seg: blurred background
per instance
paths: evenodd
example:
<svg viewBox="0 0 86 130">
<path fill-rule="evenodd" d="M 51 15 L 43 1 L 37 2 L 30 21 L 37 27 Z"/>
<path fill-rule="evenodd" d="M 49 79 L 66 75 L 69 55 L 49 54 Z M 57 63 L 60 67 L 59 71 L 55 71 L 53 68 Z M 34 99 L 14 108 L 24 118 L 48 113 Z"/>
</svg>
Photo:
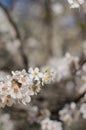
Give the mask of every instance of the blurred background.
<svg viewBox="0 0 86 130">
<path fill-rule="evenodd" d="M 1 17 L 0 24 L 0 32 L 1 36 L 0 45 L 0 62 L 1 60 L 0 68 L 2 69 L 10 70 L 18 68 L 24 68 L 22 59 L 23 60 L 21 56 L 21 52 L 19 52 L 19 48 L 22 46 L 25 57 L 27 58 L 28 66 L 33 66 L 31 67 L 45 65 L 47 61 L 51 58 L 56 57 L 62 57 L 67 52 L 69 52 L 74 55 L 82 56 L 85 50 L 84 51 L 86 44 L 85 38 L 86 32 L 86 12 L 85 3 L 83 6 L 80 10 L 78 9 L 70 9 L 68 4 L 67 1 L 59 0 L 60 1 L 54 0 L 24 0 L 0 0 L 0 3 L 6 8 L 9 13 L 11 17 L 10 21 L 6 13 L 1 7 L 0 9 L 0 13 Z M 17 33 L 19 32 L 20 37 L 16 37 L 16 33 Z M 21 45 L 20 40 L 19 38 L 23 39 L 22 40 L 22 45 Z M 16 27 L 14 26 L 18 26 L 17 27 L 18 32 L 16 32 Z M 12 20 L 14 25 L 12 25 Z"/>
<path fill-rule="evenodd" d="M 40 67 L 45 66 L 48 62 L 49 61 L 54 62 L 53 64 L 57 64 L 54 59 L 58 59 L 62 58 L 68 51 L 71 55 L 75 56 L 84 57 L 86 56 L 86 3 L 79 9 L 71 9 L 69 5 L 66 0 L 0 0 L 0 63 L 1 75 L 7 73 L 8 73 L 12 70 L 16 70 L 25 68 L 26 69 L 31 66 L 32 67 L 36 67 L 34 66 Z M 68 97 L 73 98 L 76 94 L 73 92 L 70 93 L 69 90 L 62 92 L 63 88 L 66 83 L 66 82 L 60 84 L 60 89 L 58 88 L 56 83 L 53 88 L 46 88 L 46 94 L 44 89 L 41 94 L 40 94 L 36 97 L 33 98 L 32 105 L 36 105 L 40 108 L 47 108 L 54 114 L 52 117 L 54 120 L 56 117 L 57 107 L 59 110 L 59 105 L 64 102 L 65 102 L 65 99 L 70 98 Z M 34 130 L 38 129 L 38 127 L 36 123 L 34 128 L 33 124 L 29 126 L 29 124 L 26 118 L 25 111 L 24 113 L 25 108 L 21 106 L 22 110 L 19 109 L 15 110 L 11 108 L 7 108 L 2 111 L 10 113 L 12 120 L 14 120 L 14 123 L 16 127 L 15 130 L 24 130 L 22 129 L 29 130 Z M 8 115 L 4 117 L 8 120 Z M 13 128 L 14 127 L 10 126 L 9 130 Z M 4 130 L 8 129 L 3 127 Z M 69 83 L 67 86 L 68 87 Z M 2 129 L 1 127 L 0 130 Z"/>
</svg>

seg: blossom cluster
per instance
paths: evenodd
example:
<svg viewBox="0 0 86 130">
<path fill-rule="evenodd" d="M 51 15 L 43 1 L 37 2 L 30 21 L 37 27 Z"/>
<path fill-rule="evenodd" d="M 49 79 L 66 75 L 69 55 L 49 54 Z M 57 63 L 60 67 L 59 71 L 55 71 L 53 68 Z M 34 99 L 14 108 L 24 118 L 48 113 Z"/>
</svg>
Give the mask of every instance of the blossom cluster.
<svg viewBox="0 0 86 130">
<path fill-rule="evenodd" d="M 68 104 L 64 106 L 64 108 L 63 109 L 59 111 L 60 120 L 64 122 L 65 124 L 70 125 L 74 120 L 78 120 L 80 116 L 80 112 L 77 108 L 77 107 L 76 103 L 72 102 L 72 103 L 68 105 Z"/>
<path fill-rule="evenodd" d="M 71 125 L 71 123 L 78 120 L 82 117 L 84 119 L 86 119 L 86 103 L 84 103 L 76 104 L 75 102 L 71 102 L 73 103 L 67 104 L 65 105 L 63 109 L 59 111 L 60 120 L 65 124 L 67 125 Z"/>
<path fill-rule="evenodd" d="M 38 93 L 45 84 L 51 83 L 54 79 L 54 72 L 51 72 L 49 68 L 49 70 L 45 70 L 44 72 L 40 72 L 38 68 L 32 69 L 34 68 L 30 68 L 27 73 L 26 70 L 18 71 L 12 71 L 11 75 L 9 75 L 3 78 L 1 78 L 0 83 L 0 107 L 11 106 L 14 104 L 18 103 L 22 103 L 26 105 L 28 103 L 31 101 L 31 96 Z"/>
<path fill-rule="evenodd" d="M 41 120 L 41 130 L 62 130 L 62 126 L 61 122 L 50 120 L 49 118 L 45 118 L 42 122 Z"/>
<path fill-rule="evenodd" d="M 71 7 L 72 8 L 78 8 L 86 1 L 84 0 L 67 0 Z"/>
<path fill-rule="evenodd" d="M 72 74 L 72 69 L 78 69 L 79 67 L 79 58 L 77 56 L 73 56 L 68 53 L 66 53 L 65 57 L 60 58 L 56 59 L 58 58 L 53 58 L 48 61 L 46 66 L 42 68 L 44 68 L 44 69 L 48 67 L 48 66 L 52 66 L 50 67 L 54 69 L 52 70 L 55 71 L 56 75 L 56 80 L 54 81 L 58 82 L 62 80 L 63 78 L 64 80 L 67 79 L 71 78 Z"/>
<path fill-rule="evenodd" d="M 50 112 L 48 109 L 44 108 L 43 109 L 39 109 L 38 106 L 29 106 L 28 110 L 27 108 L 28 113 L 27 114 L 28 118 L 27 118 L 29 123 L 31 123 L 31 124 L 35 122 L 39 124 L 41 124 L 42 121 L 47 118 L 50 118 L 51 113 Z"/>
</svg>

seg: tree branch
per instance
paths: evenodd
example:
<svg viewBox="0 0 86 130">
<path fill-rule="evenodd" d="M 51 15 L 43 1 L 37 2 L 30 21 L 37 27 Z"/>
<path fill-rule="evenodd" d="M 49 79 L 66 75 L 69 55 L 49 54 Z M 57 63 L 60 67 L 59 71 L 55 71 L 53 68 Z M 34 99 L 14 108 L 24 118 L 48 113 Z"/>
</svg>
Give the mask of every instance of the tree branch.
<svg viewBox="0 0 86 130">
<path fill-rule="evenodd" d="M 10 23 L 14 29 L 16 33 L 16 38 L 19 39 L 20 43 L 21 43 L 20 50 L 20 51 L 24 65 L 26 70 L 28 69 L 28 61 L 26 56 L 24 52 L 23 45 L 23 39 L 22 39 L 18 28 L 16 24 L 9 13 L 9 12 L 0 2 L 0 6 L 4 11 Z"/>
</svg>

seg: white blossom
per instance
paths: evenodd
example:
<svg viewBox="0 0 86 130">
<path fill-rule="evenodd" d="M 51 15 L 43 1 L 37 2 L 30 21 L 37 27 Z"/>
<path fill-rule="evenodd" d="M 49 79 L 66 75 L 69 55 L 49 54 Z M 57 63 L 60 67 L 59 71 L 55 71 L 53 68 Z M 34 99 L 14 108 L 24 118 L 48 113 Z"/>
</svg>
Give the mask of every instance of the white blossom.
<svg viewBox="0 0 86 130">
<path fill-rule="evenodd" d="M 65 105 L 65 107 L 61 110 L 59 112 L 60 120 L 61 120 L 68 125 L 70 125 L 73 121 L 78 119 L 80 115 L 80 113 L 76 106 L 76 105 L 73 101 L 72 103 L 68 105 L 69 104 Z"/>
<path fill-rule="evenodd" d="M 45 118 L 45 119 L 41 121 L 41 130 L 62 130 L 62 126 L 61 122 L 50 120 L 49 118 Z"/>
<path fill-rule="evenodd" d="M 63 79 L 66 79 L 71 77 L 72 73 L 71 69 L 72 71 L 72 66 L 76 68 L 73 69 L 77 69 L 79 66 L 79 58 L 75 56 L 72 56 L 68 53 L 66 53 L 65 57 L 60 58 L 56 59 L 58 58 L 53 58 L 48 61 L 46 65 L 47 66 L 49 66 L 54 69 L 51 69 L 52 73 L 49 74 L 53 74 L 53 71 L 55 76 L 56 74 L 55 78 L 55 81 L 59 82 L 60 81 Z M 47 81 L 47 78 L 44 79 Z M 46 72 L 45 75 L 46 77 Z M 43 68 L 45 68 L 44 66 Z"/>
<path fill-rule="evenodd" d="M 83 116 L 84 119 L 86 119 L 86 103 L 83 103 L 80 108 L 80 112 Z"/>
<path fill-rule="evenodd" d="M 82 5 L 84 2 L 84 0 L 67 0 L 71 7 L 72 8 L 79 8 L 81 4 Z"/>
</svg>

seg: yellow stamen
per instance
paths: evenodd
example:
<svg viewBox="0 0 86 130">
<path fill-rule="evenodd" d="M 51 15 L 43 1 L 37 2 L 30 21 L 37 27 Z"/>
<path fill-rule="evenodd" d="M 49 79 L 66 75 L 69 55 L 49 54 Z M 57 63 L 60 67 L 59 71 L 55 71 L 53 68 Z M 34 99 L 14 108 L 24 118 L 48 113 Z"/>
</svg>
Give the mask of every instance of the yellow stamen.
<svg viewBox="0 0 86 130">
<path fill-rule="evenodd" d="M 21 80 L 22 82 L 26 82 L 26 78 L 24 77 L 22 77 Z"/>
<path fill-rule="evenodd" d="M 20 91 L 16 88 L 14 88 L 14 93 L 18 93 Z"/>
<path fill-rule="evenodd" d="M 7 89 L 8 88 L 4 87 L 3 86 L 2 91 L 6 91 Z"/>
<path fill-rule="evenodd" d="M 35 70 L 34 75 L 38 75 L 38 71 L 37 73 Z"/>
</svg>

